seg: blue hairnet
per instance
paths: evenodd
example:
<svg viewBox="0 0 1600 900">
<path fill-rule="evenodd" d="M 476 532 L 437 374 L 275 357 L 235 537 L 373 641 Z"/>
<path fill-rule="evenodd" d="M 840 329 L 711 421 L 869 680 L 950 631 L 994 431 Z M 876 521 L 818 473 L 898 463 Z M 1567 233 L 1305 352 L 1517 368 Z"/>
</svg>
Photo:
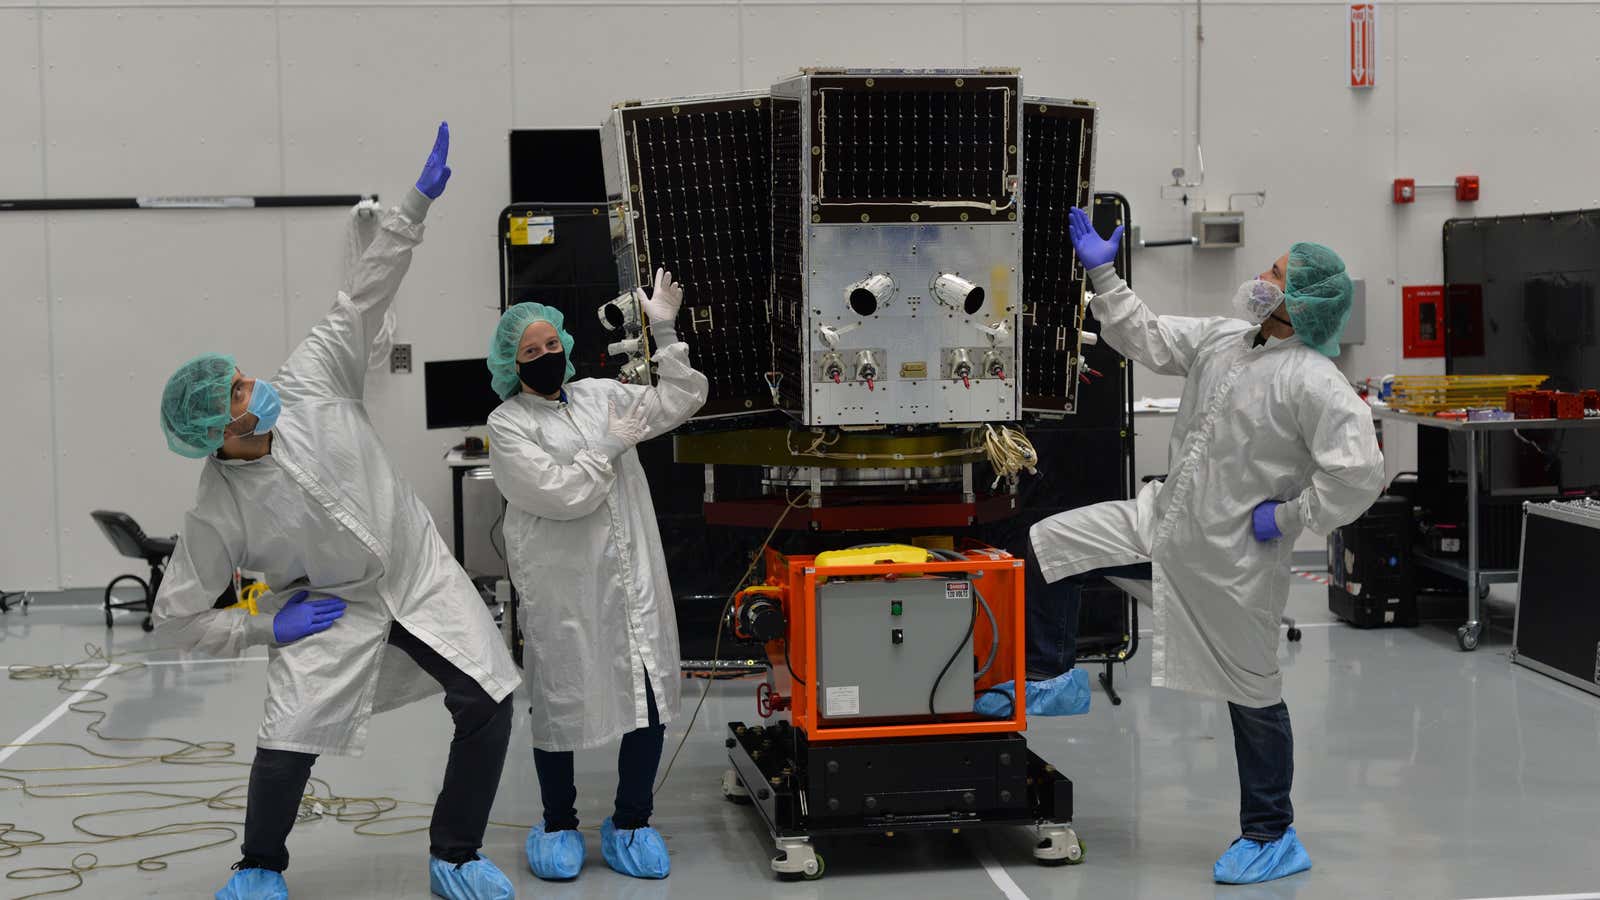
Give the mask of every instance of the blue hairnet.
<svg viewBox="0 0 1600 900">
<path fill-rule="evenodd" d="M 549 323 L 556 329 L 567 358 L 563 383 L 571 380 L 576 371 L 572 361 L 574 339 L 564 328 L 564 316 L 558 309 L 535 302 L 522 302 L 509 307 L 500 319 L 492 337 L 487 359 L 493 389 L 503 399 L 509 399 L 521 390 L 517 356 L 522 337 L 528 326 L 535 322 L 542 321 Z"/>
<path fill-rule="evenodd" d="M 1347 274 L 1344 262 L 1332 249 L 1320 244 L 1303 242 L 1292 245 L 1286 276 L 1286 305 L 1296 333 L 1305 344 L 1329 357 L 1337 357 L 1340 352 L 1339 342 L 1351 312 L 1353 297 L 1353 285 Z"/>
<path fill-rule="evenodd" d="M 230 397 L 232 383 L 237 367 L 233 357 L 209 352 L 186 362 L 168 379 L 162 394 L 160 415 L 162 427 L 170 449 L 187 458 L 202 458 L 216 452 L 223 444 L 223 429 L 231 422 Z"/>
</svg>

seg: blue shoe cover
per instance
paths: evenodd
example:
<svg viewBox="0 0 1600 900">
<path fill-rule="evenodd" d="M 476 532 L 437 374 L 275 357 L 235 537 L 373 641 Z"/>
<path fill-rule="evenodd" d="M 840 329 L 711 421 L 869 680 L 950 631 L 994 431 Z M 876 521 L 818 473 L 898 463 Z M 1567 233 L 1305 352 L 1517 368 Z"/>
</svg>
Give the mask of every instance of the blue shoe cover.
<svg viewBox="0 0 1600 900">
<path fill-rule="evenodd" d="M 564 881 L 577 878 L 585 861 L 586 849 L 581 833 L 575 830 L 546 831 L 542 821 L 540 826 L 531 830 L 526 841 L 526 854 L 531 871 L 542 880 L 553 881 Z"/>
<path fill-rule="evenodd" d="M 1276 841 L 1263 843 L 1240 837 L 1226 850 L 1214 865 L 1214 881 L 1226 884 L 1256 884 L 1282 878 L 1311 869 L 1313 864 L 1292 826 Z"/>
<path fill-rule="evenodd" d="M 1085 670 L 1073 668 L 1059 676 L 1045 681 L 1026 683 L 1026 711 L 1028 715 L 1046 717 L 1084 714 L 1090 710 L 1091 689 L 1088 674 Z M 980 695 L 975 704 L 975 713 L 991 717 L 1006 717 L 1011 716 L 1015 682 L 1005 682 Z"/>
<path fill-rule="evenodd" d="M 456 865 L 431 856 L 429 864 L 431 890 L 434 895 L 449 900 L 514 900 L 515 891 L 509 879 L 490 861 L 480 855 L 474 860 L 464 864 Z"/>
<path fill-rule="evenodd" d="M 635 878 L 648 879 L 664 879 L 671 873 L 668 852 L 663 838 L 656 829 L 648 827 L 631 830 L 616 829 L 609 816 L 602 825 L 602 848 L 605 861 L 615 871 Z"/>
<path fill-rule="evenodd" d="M 216 900 L 288 900 L 289 895 L 285 881 L 281 873 L 264 869 L 251 868 L 237 871 L 223 888 L 215 894 Z"/>
</svg>

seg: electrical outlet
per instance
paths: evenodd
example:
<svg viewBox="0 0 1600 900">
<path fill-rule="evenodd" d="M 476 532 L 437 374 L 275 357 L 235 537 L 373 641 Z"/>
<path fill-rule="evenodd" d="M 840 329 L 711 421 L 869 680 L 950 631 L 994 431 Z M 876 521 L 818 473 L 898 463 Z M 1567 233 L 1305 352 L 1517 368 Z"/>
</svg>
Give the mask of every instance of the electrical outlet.
<svg viewBox="0 0 1600 900">
<path fill-rule="evenodd" d="M 391 373 L 402 374 L 409 374 L 412 370 L 412 344 L 393 344 L 390 355 L 390 363 Z"/>
</svg>

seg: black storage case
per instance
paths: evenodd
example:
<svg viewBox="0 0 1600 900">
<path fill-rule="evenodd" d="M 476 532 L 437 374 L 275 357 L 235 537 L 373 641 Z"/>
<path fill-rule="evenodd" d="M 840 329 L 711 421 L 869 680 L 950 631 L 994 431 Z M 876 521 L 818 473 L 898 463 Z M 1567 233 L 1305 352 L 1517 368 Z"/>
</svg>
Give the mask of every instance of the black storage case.
<svg viewBox="0 0 1600 900">
<path fill-rule="evenodd" d="M 1594 562 L 1600 555 L 1600 502 L 1586 499 L 1575 501 L 1526 505 L 1519 591 L 1511 661 L 1600 697 L 1600 593 L 1595 590 L 1593 578 Z"/>
<path fill-rule="evenodd" d="M 1328 538 L 1330 582 L 1328 588 L 1329 610 L 1341 619 L 1361 628 L 1396 626 L 1412 627 L 1418 623 L 1412 552 L 1413 535 L 1412 506 L 1408 499 L 1398 496 L 1382 496 L 1359 520 L 1334 531 Z"/>
</svg>

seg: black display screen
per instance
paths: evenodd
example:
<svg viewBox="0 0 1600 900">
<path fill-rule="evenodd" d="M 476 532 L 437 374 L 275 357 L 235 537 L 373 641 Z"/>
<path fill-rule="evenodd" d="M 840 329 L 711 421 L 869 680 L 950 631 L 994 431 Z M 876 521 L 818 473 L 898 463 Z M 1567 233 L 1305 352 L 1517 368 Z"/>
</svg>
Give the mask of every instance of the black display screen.
<svg viewBox="0 0 1600 900">
<path fill-rule="evenodd" d="M 429 361 L 424 364 L 426 424 L 427 429 L 465 428 L 478 427 L 486 424 L 488 416 L 500 405 L 501 399 L 493 390 L 485 358 L 459 360 Z"/>
<path fill-rule="evenodd" d="M 1551 376 L 1544 389 L 1566 391 L 1600 388 L 1600 344 L 1596 336 L 1597 288 L 1600 284 L 1600 210 L 1449 220 L 1444 229 L 1446 357 L 1449 374 L 1539 374 Z M 1509 494 L 1535 488 L 1583 489 L 1600 484 L 1600 434 L 1587 431 L 1530 431 L 1491 435 L 1488 491 Z M 1465 440 L 1452 440 L 1451 469 L 1466 469 Z"/>
</svg>

